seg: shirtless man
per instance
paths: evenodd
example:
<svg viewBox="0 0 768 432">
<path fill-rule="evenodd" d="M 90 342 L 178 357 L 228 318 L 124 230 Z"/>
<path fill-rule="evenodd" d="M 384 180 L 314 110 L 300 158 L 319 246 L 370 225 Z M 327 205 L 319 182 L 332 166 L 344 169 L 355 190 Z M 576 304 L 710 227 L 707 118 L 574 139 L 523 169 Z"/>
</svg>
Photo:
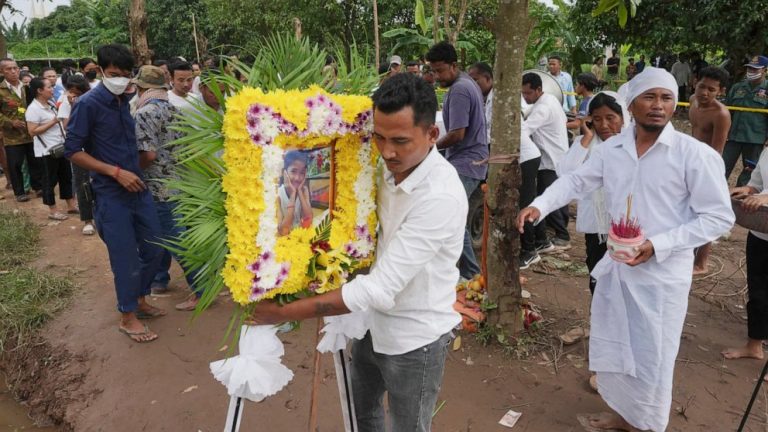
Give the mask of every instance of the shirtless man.
<svg viewBox="0 0 768 432">
<path fill-rule="evenodd" d="M 709 145 L 719 153 L 722 154 L 731 124 L 730 114 L 725 106 L 715 98 L 724 93 L 728 77 L 725 71 L 716 67 L 706 67 L 700 71 L 700 78 L 695 87 L 695 92 L 690 101 L 689 119 L 691 124 L 693 137 Z M 711 248 L 711 242 L 696 249 L 693 271 L 693 275 L 699 275 L 707 273 L 708 269 L 707 263 Z"/>
</svg>

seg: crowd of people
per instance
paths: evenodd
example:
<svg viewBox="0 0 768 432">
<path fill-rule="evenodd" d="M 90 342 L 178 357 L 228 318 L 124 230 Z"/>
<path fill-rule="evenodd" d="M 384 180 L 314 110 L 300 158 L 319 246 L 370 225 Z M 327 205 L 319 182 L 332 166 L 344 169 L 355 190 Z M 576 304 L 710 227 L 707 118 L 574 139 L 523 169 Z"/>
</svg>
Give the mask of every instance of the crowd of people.
<svg viewBox="0 0 768 432">
<path fill-rule="evenodd" d="M 729 111 L 728 106 L 765 109 L 768 104 L 767 57 L 757 56 L 745 65 L 746 79 L 729 86 L 729 75 L 717 67 L 702 67 L 694 76 L 675 63 L 669 71 L 632 60 L 626 68 L 628 82 L 616 91 L 600 91 L 606 80 L 617 80 L 620 61 L 614 52 L 604 74 L 602 58 L 575 79 L 563 69 L 563 57 L 548 57 L 548 75 L 560 85 L 560 95 L 546 92 L 541 73 L 528 72 L 522 78 L 521 172 L 519 229 L 521 236 L 520 270 L 541 261 L 541 255 L 571 249 L 569 202 L 577 200 L 576 231 L 584 234 L 592 295 L 590 353 L 591 384 L 601 395 L 612 412 L 583 419 L 591 428 L 664 431 L 669 419 L 674 368 L 693 274 L 706 273 L 711 243 L 734 226 L 731 195 L 740 198 L 747 212 L 768 204 L 768 154 L 762 150 L 768 141 L 768 116 L 761 112 Z M 313 317 L 351 313 L 368 313 L 369 330 L 364 339 L 354 342 L 352 372 L 357 421 L 361 431 L 384 430 L 383 394 L 388 393 L 390 419 L 396 430 L 429 431 L 452 330 L 462 320 L 453 308 L 456 282 L 480 273 L 467 223 L 468 201 L 486 179 L 491 143 L 494 73 L 492 66 L 481 61 L 462 71 L 453 45 L 439 41 L 421 59 L 405 62 L 395 54 L 379 70 L 383 80 L 373 95 L 375 142 L 385 166 L 377 199 L 382 214 L 376 260 L 369 274 L 356 277 L 339 290 L 281 305 L 267 300 L 256 305 L 250 318 L 253 323 L 274 324 Z M 136 68 L 134 57 L 125 46 L 112 44 L 99 48 L 96 58 L 64 63 L 61 72 L 45 67 L 34 77 L 11 59 L 0 59 L 0 119 L 4 149 L 0 156 L 7 183 L 19 203 L 39 197 L 57 222 L 79 213 L 85 235 L 98 234 L 107 246 L 120 315 L 119 330 L 138 343 L 149 342 L 159 337 L 142 320 L 166 315 L 166 311 L 148 304 L 146 296 L 167 291 L 173 254 L 158 244 L 178 236 L 185 229 L 174 216 L 175 200 L 166 180 L 176 178 L 175 142 L 182 134 L 172 126 L 178 116 L 194 115 L 204 107 L 223 112 L 208 76 L 219 73 L 209 61 L 201 65 L 179 57 Z M 723 350 L 725 358 L 763 357 L 762 341 L 768 338 L 768 273 L 762 265 L 768 252 L 768 233 L 750 232 L 747 242 L 748 341 L 744 347 Z M 302 198 L 306 159 L 286 156 L 286 183 L 282 186 L 281 233 L 309 218 L 307 197 Z M 628 196 L 634 199 L 633 215 L 641 222 L 645 239 L 629 262 L 623 264 L 606 257 L 612 222 L 624 216 Z M 690 136 L 676 130 L 671 121 L 690 84 Z M 193 311 L 205 287 L 196 286 L 194 272 L 184 271 L 191 295 L 175 309 Z M 744 166 L 735 187 L 729 191 L 727 180 L 740 156 Z M 448 89 L 439 108 L 434 86 Z M 330 58 L 322 72 L 331 77 L 334 62 Z"/>
</svg>

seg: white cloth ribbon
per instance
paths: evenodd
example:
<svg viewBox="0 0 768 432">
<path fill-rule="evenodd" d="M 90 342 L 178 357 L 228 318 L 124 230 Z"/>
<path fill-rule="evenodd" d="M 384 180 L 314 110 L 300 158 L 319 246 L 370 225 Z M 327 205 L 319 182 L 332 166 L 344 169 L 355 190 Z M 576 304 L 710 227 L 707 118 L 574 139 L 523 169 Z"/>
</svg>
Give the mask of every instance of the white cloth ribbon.
<svg viewBox="0 0 768 432">
<path fill-rule="evenodd" d="M 350 312 L 352 313 L 336 316 L 330 316 L 324 318 L 325 325 L 321 331 L 325 334 L 316 347 L 320 353 L 335 352 L 346 348 L 351 339 L 362 339 L 365 335 L 369 328 L 367 319 L 368 315 L 364 312 Z"/>
<path fill-rule="evenodd" d="M 629 316 L 625 296 L 626 285 L 621 282 L 621 268 L 622 264 L 615 261 L 606 254 L 595 267 L 591 274 L 597 281 L 596 287 L 591 307 L 592 316 L 590 338 L 590 370 L 598 372 L 608 372 L 625 374 L 636 377 L 636 366 L 635 357 L 632 351 L 631 338 L 629 327 Z"/>
<path fill-rule="evenodd" d="M 276 335 L 277 327 L 269 326 L 243 326 L 239 342 L 239 355 L 223 360 L 210 363 L 210 369 L 215 378 L 226 386 L 229 396 L 246 398 L 255 402 L 259 402 L 265 398 L 275 394 L 283 388 L 293 377 L 293 372 L 281 363 L 281 358 L 284 354 L 284 348 L 282 343 Z"/>
</svg>

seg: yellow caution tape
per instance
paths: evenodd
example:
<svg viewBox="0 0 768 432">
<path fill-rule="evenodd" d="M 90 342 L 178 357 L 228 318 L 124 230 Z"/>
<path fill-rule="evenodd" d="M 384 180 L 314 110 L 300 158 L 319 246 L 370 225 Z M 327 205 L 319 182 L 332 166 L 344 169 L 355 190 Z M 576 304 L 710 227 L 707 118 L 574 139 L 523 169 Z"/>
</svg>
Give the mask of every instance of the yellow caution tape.
<svg viewBox="0 0 768 432">
<path fill-rule="evenodd" d="M 761 113 L 768 114 L 768 109 L 763 109 L 743 107 L 733 106 L 726 106 L 727 109 L 731 111 L 750 112 Z M 691 103 L 685 102 L 678 102 L 677 106 L 689 107 Z"/>
</svg>

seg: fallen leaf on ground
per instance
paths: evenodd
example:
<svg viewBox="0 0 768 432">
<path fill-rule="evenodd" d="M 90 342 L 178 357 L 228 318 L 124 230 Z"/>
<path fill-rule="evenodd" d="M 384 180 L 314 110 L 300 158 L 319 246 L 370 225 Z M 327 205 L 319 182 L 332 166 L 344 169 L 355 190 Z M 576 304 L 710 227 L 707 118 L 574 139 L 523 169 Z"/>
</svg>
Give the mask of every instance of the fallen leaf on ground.
<svg viewBox="0 0 768 432">
<path fill-rule="evenodd" d="M 457 336 L 454 340 L 453 342 L 453 346 L 452 347 L 453 351 L 456 351 L 460 349 L 462 341 L 461 336 Z"/>
<path fill-rule="evenodd" d="M 198 386 L 196 385 L 194 385 L 189 387 L 184 390 L 183 390 L 182 394 L 191 392 L 192 391 L 198 389 Z"/>
</svg>

